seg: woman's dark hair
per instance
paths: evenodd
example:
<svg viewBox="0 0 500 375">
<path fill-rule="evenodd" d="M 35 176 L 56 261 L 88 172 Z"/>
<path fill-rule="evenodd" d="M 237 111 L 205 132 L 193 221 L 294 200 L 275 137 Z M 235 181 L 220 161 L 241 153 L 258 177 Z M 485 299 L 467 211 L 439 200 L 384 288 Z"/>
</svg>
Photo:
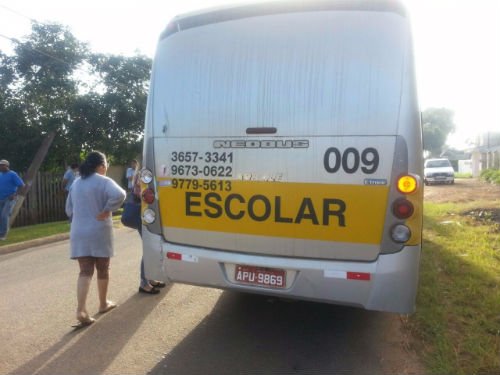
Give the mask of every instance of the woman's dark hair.
<svg viewBox="0 0 500 375">
<path fill-rule="evenodd" d="M 82 179 L 84 179 L 90 176 L 95 173 L 97 168 L 101 165 L 104 165 L 106 161 L 106 158 L 104 154 L 98 151 L 91 151 L 87 156 L 84 162 L 80 165 L 79 170 L 80 175 Z"/>
</svg>

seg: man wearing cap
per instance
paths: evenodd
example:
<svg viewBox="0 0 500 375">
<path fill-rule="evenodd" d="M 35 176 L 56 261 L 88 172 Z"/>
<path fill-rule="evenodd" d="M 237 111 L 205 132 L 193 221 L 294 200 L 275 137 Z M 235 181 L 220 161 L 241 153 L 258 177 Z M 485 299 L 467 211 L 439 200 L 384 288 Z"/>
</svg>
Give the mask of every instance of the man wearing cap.
<svg viewBox="0 0 500 375">
<path fill-rule="evenodd" d="M 12 209 L 16 201 L 17 193 L 20 188 L 24 187 L 24 183 L 17 173 L 9 169 L 10 164 L 7 160 L 3 159 L 0 162 L 0 240 L 5 240 L 9 229 L 9 220 Z"/>
</svg>

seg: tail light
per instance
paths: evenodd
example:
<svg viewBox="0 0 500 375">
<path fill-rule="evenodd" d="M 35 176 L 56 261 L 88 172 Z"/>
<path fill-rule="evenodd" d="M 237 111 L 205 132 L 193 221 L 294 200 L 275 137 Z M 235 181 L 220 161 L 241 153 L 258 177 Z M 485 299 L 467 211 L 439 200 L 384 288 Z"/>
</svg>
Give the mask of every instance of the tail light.
<svg viewBox="0 0 500 375">
<path fill-rule="evenodd" d="M 152 204 L 155 200 L 155 194 L 153 189 L 151 188 L 146 188 L 142 193 L 142 199 L 145 203 L 150 204 Z"/>
<path fill-rule="evenodd" d="M 394 202 L 392 206 L 392 211 L 394 215 L 395 216 L 400 219 L 407 219 L 412 216 L 414 211 L 414 207 L 412 203 L 408 200 L 404 198 L 400 198 L 395 201 Z"/>
</svg>

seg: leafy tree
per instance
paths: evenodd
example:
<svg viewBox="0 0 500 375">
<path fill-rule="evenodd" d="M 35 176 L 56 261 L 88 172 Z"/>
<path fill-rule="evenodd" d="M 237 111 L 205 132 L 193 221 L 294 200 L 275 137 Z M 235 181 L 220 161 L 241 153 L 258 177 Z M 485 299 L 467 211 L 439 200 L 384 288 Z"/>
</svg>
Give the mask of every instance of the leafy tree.
<svg viewBox="0 0 500 375">
<path fill-rule="evenodd" d="M 0 140 L 1 157 L 10 159 L 19 171 L 26 170 L 43 138 L 53 131 L 57 134 L 44 164 L 44 169 L 58 169 L 71 162 L 80 160 L 81 155 L 92 149 L 103 150 L 113 162 L 124 162 L 140 153 L 149 79 L 151 68 L 151 59 L 143 56 L 126 57 L 97 54 L 92 54 L 86 45 L 75 38 L 67 28 L 61 25 L 33 23 L 31 34 L 18 43 L 13 56 L 6 56 L 0 52 L 0 129 L 2 136 Z"/>
<path fill-rule="evenodd" d="M 25 41 L 17 45 L 15 49 L 17 57 L 17 70 L 23 84 L 18 94 L 24 105 L 25 115 L 29 126 L 39 131 L 41 138 L 50 132 L 56 132 L 57 136 L 52 145 L 45 164 L 46 168 L 55 168 L 65 164 L 65 159 L 72 156 L 72 149 L 64 137 L 64 129 L 69 124 L 68 111 L 76 99 L 78 92 L 78 81 L 74 78 L 75 73 L 84 61 L 88 54 L 87 48 L 85 44 L 77 40 L 67 28 L 59 24 L 45 24 L 33 23 L 32 32 Z"/>
<path fill-rule="evenodd" d="M 0 52 L 0 153 L 0 157 L 10 159 L 13 169 L 18 170 L 25 170 L 29 164 L 33 155 L 32 150 L 37 147 L 40 142 L 40 135 L 38 131 L 28 125 L 24 114 L 22 102 L 16 99 L 16 94 L 13 87 L 17 79 L 17 72 L 15 66 L 15 59 Z"/>
<path fill-rule="evenodd" d="M 445 108 L 429 108 L 422 113 L 423 131 L 423 136 L 424 150 L 428 151 L 431 157 L 437 157 L 441 154 L 447 138 L 449 134 L 454 132 L 455 128 L 455 124 L 453 122 L 453 111 Z"/>
<path fill-rule="evenodd" d="M 104 133 L 100 139 L 101 149 L 114 157 L 115 162 L 125 163 L 130 159 L 136 156 L 142 150 L 142 139 L 150 74 L 152 62 L 150 58 L 138 55 L 133 57 L 128 57 L 112 55 L 95 54 L 90 58 L 90 63 L 96 73 L 99 77 L 104 86 L 104 92 L 100 97 L 100 106 L 101 126 Z"/>
</svg>

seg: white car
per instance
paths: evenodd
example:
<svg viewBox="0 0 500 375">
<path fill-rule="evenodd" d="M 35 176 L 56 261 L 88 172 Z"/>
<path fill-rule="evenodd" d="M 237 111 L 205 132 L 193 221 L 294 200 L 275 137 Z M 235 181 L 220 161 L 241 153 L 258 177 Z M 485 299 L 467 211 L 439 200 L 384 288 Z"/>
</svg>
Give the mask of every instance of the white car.
<svg viewBox="0 0 500 375">
<path fill-rule="evenodd" d="M 425 185 L 442 183 L 443 184 L 454 184 L 454 170 L 449 160 L 447 159 L 427 159 L 424 164 L 424 181 Z"/>
</svg>

